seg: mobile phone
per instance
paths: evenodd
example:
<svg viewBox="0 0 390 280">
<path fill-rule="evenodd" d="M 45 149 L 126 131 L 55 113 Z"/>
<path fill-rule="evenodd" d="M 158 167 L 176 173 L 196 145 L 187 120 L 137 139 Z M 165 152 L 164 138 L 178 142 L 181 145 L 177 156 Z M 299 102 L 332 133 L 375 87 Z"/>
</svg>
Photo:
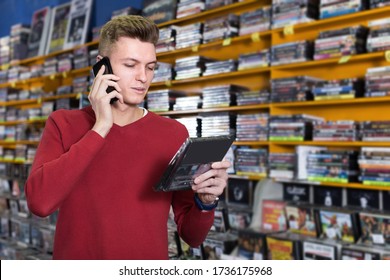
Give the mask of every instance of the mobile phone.
<svg viewBox="0 0 390 280">
<path fill-rule="evenodd" d="M 103 64 L 105 66 L 105 70 L 104 74 L 113 74 L 113 73 L 110 61 L 108 57 L 103 57 L 103 58 L 93 65 L 92 69 L 95 76 L 96 78 L 97 73 L 101 68 Z M 111 92 L 116 89 L 112 86 L 108 86 L 106 92 L 109 93 Z M 112 104 L 119 99 L 115 97 L 110 100 L 110 104 Z"/>
</svg>

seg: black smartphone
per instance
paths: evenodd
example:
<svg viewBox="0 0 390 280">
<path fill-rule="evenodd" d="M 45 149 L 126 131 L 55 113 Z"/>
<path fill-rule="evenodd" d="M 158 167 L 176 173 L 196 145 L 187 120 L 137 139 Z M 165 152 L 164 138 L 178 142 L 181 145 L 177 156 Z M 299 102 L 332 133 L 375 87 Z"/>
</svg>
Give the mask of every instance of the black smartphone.
<svg viewBox="0 0 390 280">
<path fill-rule="evenodd" d="M 113 74 L 113 73 L 109 58 L 107 57 L 103 57 L 103 58 L 93 65 L 92 69 L 95 76 L 95 78 L 97 74 L 100 69 L 101 69 L 102 65 L 105 65 L 105 70 L 104 74 Z M 109 93 L 114 90 L 115 90 L 115 88 L 111 86 L 108 86 L 106 92 Z M 112 104 L 119 99 L 115 97 L 110 100 L 110 104 Z"/>
</svg>

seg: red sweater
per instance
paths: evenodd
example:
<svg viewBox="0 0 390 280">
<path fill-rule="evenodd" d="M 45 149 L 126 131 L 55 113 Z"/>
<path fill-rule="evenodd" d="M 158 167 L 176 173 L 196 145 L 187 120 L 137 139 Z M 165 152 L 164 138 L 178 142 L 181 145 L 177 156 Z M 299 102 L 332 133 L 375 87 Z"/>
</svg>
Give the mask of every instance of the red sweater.
<svg viewBox="0 0 390 280">
<path fill-rule="evenodd" d="M 59 209 L 54 245 L 53 259 L 168 259 L 167 223 L 170 206 L 172 205 L 179 234 L 186 242 L 195 247 L 201 244 L 206 236 L 213 222 L 214 212 L 201 212 L 193 202 L 193 191 L 161 192 L 154 192 L 153 187 L 159 180 L 169 162 L 188 134 L 184 126 L 174 120 L 159 116 L 151 112 L 136 122 L 122 127 L 114 124 L 105 139 L 91 129 L 95 121 L 94 111 L 90 107 L 80 110 L 59 110 L 52 113 L 48 120 L 25 188 L 28 204 L 31 212 L 39 216 L 47 216 Z"/>
</svg>

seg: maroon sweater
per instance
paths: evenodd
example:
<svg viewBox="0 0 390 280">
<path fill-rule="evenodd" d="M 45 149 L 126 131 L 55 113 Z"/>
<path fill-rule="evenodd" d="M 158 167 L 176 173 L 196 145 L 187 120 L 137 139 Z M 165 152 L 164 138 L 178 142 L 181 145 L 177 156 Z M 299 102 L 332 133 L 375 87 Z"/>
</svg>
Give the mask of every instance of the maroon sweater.
<svg viewBox="0 0 390 280">
<path fill-rule="evenodd" d="M 59 209 L 54 246 L 53 259 L 168 259 L 167 223 L 170 206 L 172 205 L 179 234 L 190 246 L 198 246 L 203 242 L 213 222 L 214 212 L 201 212 L 193 202 L 193 191 L 161 192 L 154 192 L 153 187 L 159 180 L 169 162 L 188 134 L 186 128 L 176 121 L 155 114 L 151 112 L 136 122 L 122 127 L 114 124 L 105 139 L 91 129 L 95 121 L 94 111 L 90 107 L 80 110 L 61 110 L 53 112 L 48 120 L 25 188 L 28 204 L 31 212 L 39 216 L 47 216 Z"/>
</svg>

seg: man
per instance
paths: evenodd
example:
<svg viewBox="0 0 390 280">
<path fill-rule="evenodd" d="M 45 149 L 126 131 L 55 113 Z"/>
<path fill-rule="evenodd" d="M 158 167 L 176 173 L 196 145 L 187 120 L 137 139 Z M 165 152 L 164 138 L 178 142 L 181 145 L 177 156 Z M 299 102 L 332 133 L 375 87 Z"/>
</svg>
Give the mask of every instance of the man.
<svg viewBox="0 0 390 280">
<path fill-rule="evenodd" d="M 196 178 L 191 191 L 163 192 L 154 192 L 153 187 L 159 180 L 170 160 L 189 134 L 186 128 L 175 120 L 162 117 L 137 106 L 144 98 L 151 83 L 157 62 L 155 48 L 158 38 L 158 28 L 152 21 L 139 16 L 119 16 L 108 22 L 101 31 L 98 60 L 105 56 L 109 57 L 114 74 L 103 75 L 104 65 L 99 71 L 93 83 L 89 97 L 92 106 L 79 110 L 59 110 L 52 113 L 47 122 L 25 189 L 30 210 L 36 215 L 47 216 L 59 209 L 54 245 L 53 259 L 168 259 L 167 221 L 171 204 L 180 236 L 191 246 L 198 246 L 203 242 L 213 222 L 214 215 L 213 211 L 218 197 L 226 187 L 228 162 L 213 162 L 212 169 Z M 106 88 L 111 85 L 115 89 L 107 95 Z M 110 100 L 116 97 L 117 101 L 111 105 Z"/>
</svg>

